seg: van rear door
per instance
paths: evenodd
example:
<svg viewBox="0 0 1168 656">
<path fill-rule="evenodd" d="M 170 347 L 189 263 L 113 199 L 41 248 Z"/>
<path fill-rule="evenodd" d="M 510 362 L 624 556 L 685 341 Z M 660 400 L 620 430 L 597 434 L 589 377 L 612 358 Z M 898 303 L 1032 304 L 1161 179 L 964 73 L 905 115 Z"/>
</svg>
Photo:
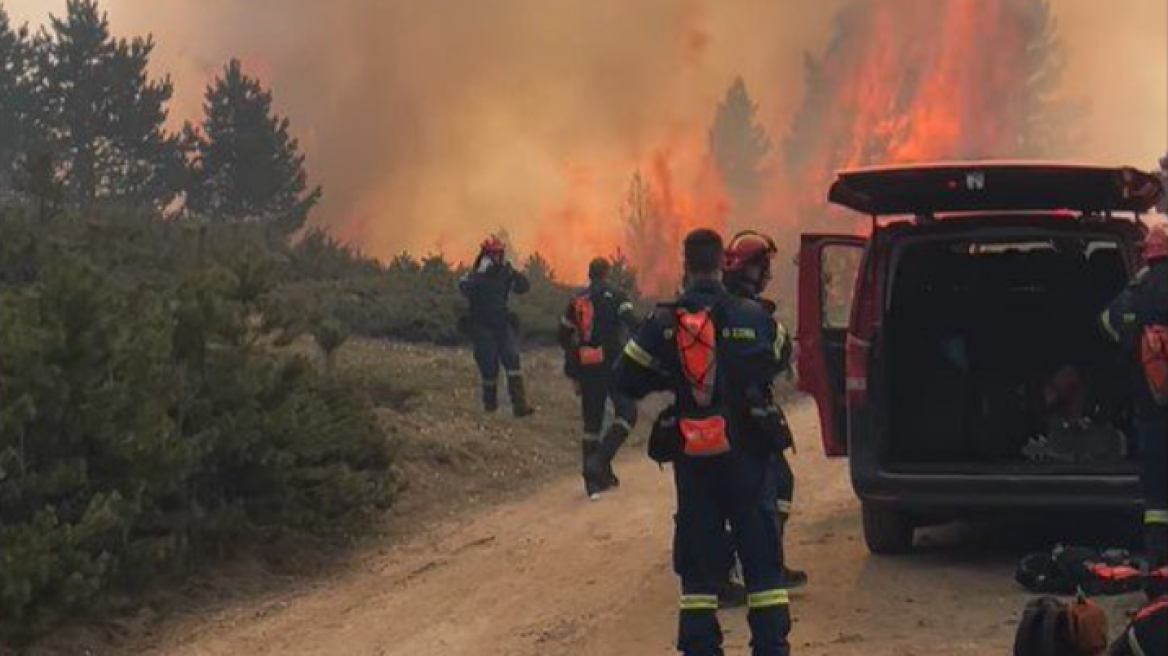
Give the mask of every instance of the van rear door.
<svg viewBox="0 0 1168 656">
<path fill-rule="evenodd" d="M 798 386 L 800 390 L 813 396 L 818 406 L 824 448 L 828 456 L 844 456 L 848 453 L 845 393 L 845 349 L 857 276 L 867 239 L 856 235 L 806 234 L 801 237 L 801 246 L 798 261 L 798 297 L 797 354 Z"/>
</svg>

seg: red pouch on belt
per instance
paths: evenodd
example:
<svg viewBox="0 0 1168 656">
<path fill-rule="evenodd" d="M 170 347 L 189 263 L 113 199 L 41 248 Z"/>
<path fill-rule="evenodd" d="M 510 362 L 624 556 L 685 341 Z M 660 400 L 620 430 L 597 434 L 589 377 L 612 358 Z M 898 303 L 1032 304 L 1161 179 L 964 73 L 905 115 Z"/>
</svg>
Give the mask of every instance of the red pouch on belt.
<svg viewBox="0 0 1168 656">
<path fill-rule="evenodd" d="M 680 418 L 679 423 L 679 429 L 683 438 L 683 447 L 685 455 L 693 457 L 708 457 L 724 454 L 730 450 L 725 419 L 721 414 L 701 418 Z"/>
</svg>

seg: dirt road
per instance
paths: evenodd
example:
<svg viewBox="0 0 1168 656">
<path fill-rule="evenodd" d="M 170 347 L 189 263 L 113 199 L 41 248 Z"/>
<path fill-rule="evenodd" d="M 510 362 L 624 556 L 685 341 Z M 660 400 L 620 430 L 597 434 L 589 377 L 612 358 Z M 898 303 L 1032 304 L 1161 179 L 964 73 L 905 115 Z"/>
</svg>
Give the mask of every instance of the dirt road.
<svg viewBox="0 0 1168 656">
<path fill-rule="evenodd" d="M 407 543 L 367 555 L 345 575 L 284 597 L 224 612 L 165 634 L 147 654 L 181 656 L 279 655 L 284 656 L 637 656 L 672 653 L 676 584 L 669 565 L 672 495 L 671 479 L 637 453 L 629 453 L 621 466 L 625 489 L 594 504 L 583 501 L 575 478 L 565 478 L 522 500 L 441 527 Z M 795 462 L 801 485 L 791 551 L 793 563 L 809 570 L 813 585 L 796 597 L 794 645 L 799 656 L 1001 655 L 1008 653 L 1016 615 L 1026 598 L 1012 584 L 1013 555 L 978 541 L 962 546 L 936 546 L 910 558 L 888 559 L 868 556 L 859 534 L 857 507 L 848 485 L 844 462 L 826 461 L 816 448 L 817 431 L 812 405 L 800 405 L 791 416 L 805 447 Z M 743 611 L 726 611 L 729 654 L 747 654 Z"/>
</svg>

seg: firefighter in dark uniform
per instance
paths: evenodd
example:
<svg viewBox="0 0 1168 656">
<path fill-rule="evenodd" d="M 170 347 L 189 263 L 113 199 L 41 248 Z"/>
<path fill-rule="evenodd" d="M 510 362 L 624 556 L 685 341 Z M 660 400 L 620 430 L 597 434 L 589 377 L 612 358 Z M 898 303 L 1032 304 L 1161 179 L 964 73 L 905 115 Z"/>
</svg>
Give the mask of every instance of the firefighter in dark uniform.
<svg viewBox="0 0 1168 656">
<path fill-rule="evenodd" d="M 612 461 L 634 427 L 637 419 L 636 403 L 615 391 L 612 370 L 628 338 L 628 331 L 639 323 L 634 306 L 625 293 L 609 285 L 610 261 L 598 257 L 589 264 L 589 286 L 571 300 L 561 319 L 559 339 L 565 355 L 564 372 L 573 382 L 581 401 L 584 430 L 582 441 L 582 469 L 586 493 L 593 500 L 602 492 L 620 484 L 612 468 Z M 610 402 L 615 414 L 607 430 L 601 435 L 607 407 Z"/>
<path fill-rule="evenodd" d="M 1164 226 L 1160 225 L 1150 230 L 1144 241 L 1144 260 L 1147 265 L 1101 315 L 1101 323 L 1108 334 L 1122 345 L 1124 350 L 1141 369 L 1135 408 L 1135 421 L 1141 464 L 1141 480 L 1145 501 L 1145 532 L 1150 564 L 1154 570 L 1168 565 L 1168 474 L 1165 463 L 1168 458 L 1168 409 L 1165 404 L 1164 371 L 1168 364 L 1165 359 L 1168 348 L 1168 238 Z"/>
<path fill-rule="evenodd" d="M 729 523 L 746 578 L 753 656 L 788 656 L 789 600 L 779 561 L 778 535 L 766 489 L 773 453 L 782 446 L 772 443 L 776 433 L 752 412 L 780 369 L 778 329 L 771 315 L 755 301 L 729 295 L 722 283 L 723 244 L 716 232 L 697 229 L 685 238 L 686 288 L 675 303 L 659 306 L 624 351 L 616 369 L 619 390 L 637 400 L 655 391 L 672 391 L 675 405 L 657 421 L 649 450 L 657 460 L 672 460 L 677 496 L 675 564 L 681 579 L 678 649 L 688 656 L 721 656 L 722 634 L 717 617 L 719 581 L 725 576 L 724 526 Z"/>
<path fill-rule="evenodd" d="M 493 236 L 483 242 L 471 269 L 459 281 L 460 292 L 468 299 L 467 329 L 472 340 L 475 360 L 481 375 L 483 407 L 489 413 L 498 409 L 498 383 L 500 364 L 505 371 L 514 416 L 521 417 L 531 415 L 534 411 L 528 401 L 517 344 L 508 305 L 510 293 L 523 294 L 529 291 L 530 285 L 526 276 L 515 270 L 507 260 L 503 241 Z"/>
<path fill-rule="evenodd" d="M 756 301 L 773 316 L 777 308 L 774 302 L 761 297 L 772 278 L 771 263 L 778 251 L 773 239 L 752 231 L 745 231 L 735 236 L 727 246 L 724 283 L 731 294 Z M 789 589 L 806 585 L 808 578 L 805 572 L 787 567 L 785 553 L 785 529 L 792 513 L 795 482 L 794 473 L 784 451 L 776 451 L 772 456 L 772 467 L 768 489 L 779 538 L 780 556 L 785 581 Z M 774 397 L 773 386 L 767 385 L 763 391 L 764 397 L 755 412 L 775 415 L 770 421 L 786 434 L 782 441 L 795 445 L 785 415 Z M 792 352 L 792 346 L 786 328 L 776 321 L 779 338 L 782 342 L 779 352 L 779 364 L 784 371 L 789 370 Z"/>
</svg>

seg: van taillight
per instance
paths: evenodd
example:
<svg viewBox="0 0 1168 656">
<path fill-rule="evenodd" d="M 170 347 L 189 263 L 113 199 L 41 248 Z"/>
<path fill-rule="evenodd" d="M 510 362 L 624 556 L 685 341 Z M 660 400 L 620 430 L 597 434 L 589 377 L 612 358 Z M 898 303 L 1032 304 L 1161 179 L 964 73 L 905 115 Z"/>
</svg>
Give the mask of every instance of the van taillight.
<svg viewBox="0 0 1168 656">
<path fill-rule="evenodd" d="M 852 334 L 848 334 L 846 345 L 845 387 L 849 409 L 856 409 L 866 404 L 868 400 L 868 387 L 869 361 L 871 353 L 871 343 Z"/>
</svg>

